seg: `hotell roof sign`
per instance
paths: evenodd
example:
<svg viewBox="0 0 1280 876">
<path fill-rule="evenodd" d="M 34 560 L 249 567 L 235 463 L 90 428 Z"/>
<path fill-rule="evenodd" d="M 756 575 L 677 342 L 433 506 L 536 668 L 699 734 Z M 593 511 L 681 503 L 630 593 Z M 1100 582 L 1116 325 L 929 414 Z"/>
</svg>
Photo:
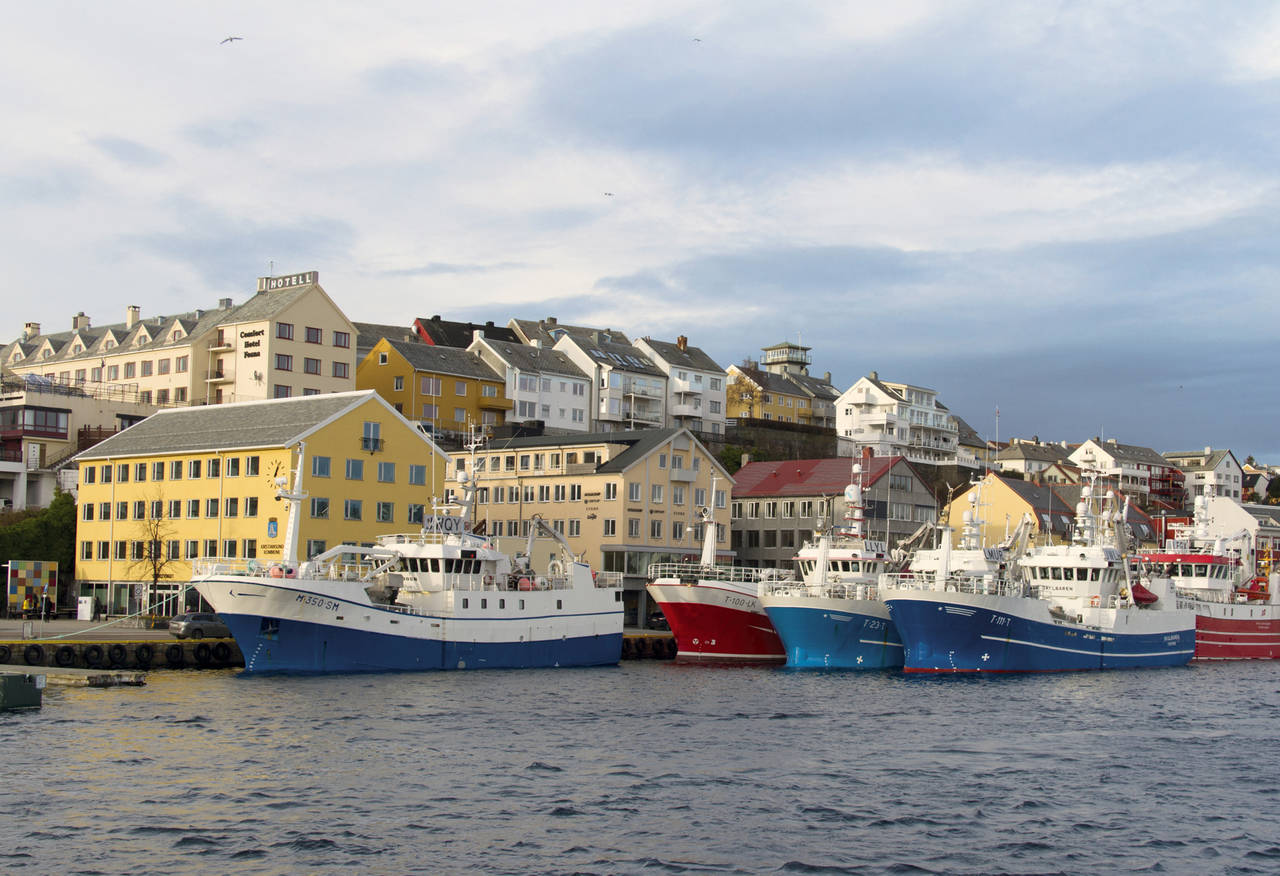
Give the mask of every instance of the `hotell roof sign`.
<svg viewBox="0 0 1280 876">
<path fill-rule="evenodd" d="M 274 277 L 259 277 L 257 292 L 269 291 L 318 283 L 318 270 L 301 273 Z"/>
</svg>

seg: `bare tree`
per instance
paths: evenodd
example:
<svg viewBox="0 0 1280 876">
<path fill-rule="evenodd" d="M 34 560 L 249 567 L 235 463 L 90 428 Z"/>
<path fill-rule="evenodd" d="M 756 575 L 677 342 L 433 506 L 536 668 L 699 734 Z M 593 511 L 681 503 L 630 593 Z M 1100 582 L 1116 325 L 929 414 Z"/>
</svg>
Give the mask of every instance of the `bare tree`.
<svg viewBox="0 0 1280 876">
<path fill-rule="evenodd" d="M 151 580 L 147 603 L 148 610 L 153 612 L 158 600 L 158 580 L 172 577 L 169 570 L 178 563 L 177 557 L 170 557 L 166 550 L 166 544 L 175 531 L 169 520 L 165 518 L 166 505 L 163 490 L 156 489 L 147 503 L 147 514 L 136 522 L 136 530 L 141 538 L 142 545 L 141 556 L 134 555 L 129 567 L 130 571 L 144 576 Z"/>
</svg>

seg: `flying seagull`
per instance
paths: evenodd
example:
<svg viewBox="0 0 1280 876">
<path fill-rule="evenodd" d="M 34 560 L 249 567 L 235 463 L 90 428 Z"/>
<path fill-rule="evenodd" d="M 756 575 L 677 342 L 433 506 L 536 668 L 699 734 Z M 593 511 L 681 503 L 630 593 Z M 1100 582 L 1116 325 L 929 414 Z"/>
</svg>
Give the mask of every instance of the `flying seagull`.
<svg viewBox="0 0 1280 876">
<path fill-rule="evenodd" d="M 610 197 L 614 196 L 614 192 L 604 192 L 604 195 Z"/>
<path fill-rule="evenodd" d="M 702 41 L 701 38 L 694 37 L 693 36 L 692 41 L 700 43 Z"/>
<path fill-rule="evenodd" d="M 243 37 L 235 36 L 228 36 L 219 43 L 220 45 L 225 44 L 243 39 Z"/>
</svg>

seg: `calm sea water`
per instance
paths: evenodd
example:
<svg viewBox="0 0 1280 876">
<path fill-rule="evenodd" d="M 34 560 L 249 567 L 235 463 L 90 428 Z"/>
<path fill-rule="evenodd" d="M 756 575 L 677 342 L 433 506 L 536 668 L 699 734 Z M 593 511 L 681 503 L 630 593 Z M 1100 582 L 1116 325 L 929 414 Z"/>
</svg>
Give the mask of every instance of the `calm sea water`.
<svg viewBox="0 0 1280 876">
<path fill-rule="evenodd" d="M 632 662 L 612 669 L 289 678 L 242 677 L 232 672 L 154 672 L 142 689 L 50 689 L 42 711 L 0 715 L 5 770 L 0 789 L 0 871 L 8 873 L 952 873 L 1277 873 L 1280 861 L 1280 664 L 1228 664 L 1155 671 L 990 678 L 929 678 L 890 673 L 821 673 Z"/>
</svg>

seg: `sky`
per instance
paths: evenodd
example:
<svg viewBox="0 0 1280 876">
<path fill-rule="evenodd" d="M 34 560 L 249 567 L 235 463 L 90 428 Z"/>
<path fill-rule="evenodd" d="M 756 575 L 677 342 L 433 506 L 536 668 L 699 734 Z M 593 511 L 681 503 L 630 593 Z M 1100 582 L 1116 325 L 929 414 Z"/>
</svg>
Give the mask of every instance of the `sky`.
<svg viewBox="0 0 1280 876">
<path fill-rule="evenodd" d="M 844 390 L 865 373 L 930 388 L 984 437 L 1080 441 L 1096 436 L 1167 451 L 1213 446 L 1280 465 L 1275 354 L 1280 268 L 1280 6 L 1247 2 L 713 2 L 240 3 L 54 2 L 10 6 L 0 42 L 0 275 L 5 303 L 0 342 L 16 340 L 27 321 L 61 331 L 81 309 L 98 325 L 123 321 L 128 304 L 152 317 L 249 298 L 259 277 L 318 269 L 323 288 L 352 320 L 407 325 L 421 315 L 485 322 L 548 317 L 671 341 L 682 334 L 727 368 L 782 340 L 812 346 L 812 370 Z"/>
</svg>

